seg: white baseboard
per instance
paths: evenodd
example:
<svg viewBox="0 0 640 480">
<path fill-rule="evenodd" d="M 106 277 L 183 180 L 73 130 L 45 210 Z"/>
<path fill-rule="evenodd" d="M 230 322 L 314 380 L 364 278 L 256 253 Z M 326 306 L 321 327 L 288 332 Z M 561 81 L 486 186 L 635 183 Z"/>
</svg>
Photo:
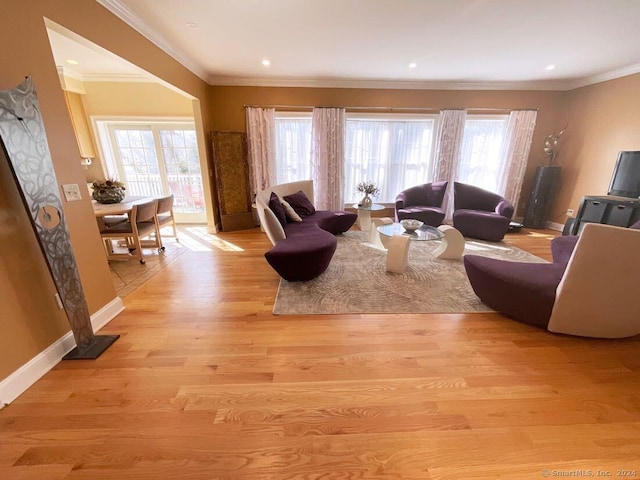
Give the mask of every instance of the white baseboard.
<svg viewBox="0 0 640 480">
<path fill-rule="evenodd" d="M 562 232 L 564 227 L 564 224 L 561 224 L 553 222 L 548 222 L 547 225 L 548 228 L 553 230 Z"/>
<path fill-rule="evenodd" d="M 59 360 L 76 346 L 72 332 L 70 331 L 24 365 L 0 382 L 0 409 L 12 402 L 61 361 Z M 121 298 L 117 297 L 111 301 L 91 316 L 91 321 L 94 332 L 98 331 L 112 320 L 118 314 L 125 309 Z"/>
</svg>

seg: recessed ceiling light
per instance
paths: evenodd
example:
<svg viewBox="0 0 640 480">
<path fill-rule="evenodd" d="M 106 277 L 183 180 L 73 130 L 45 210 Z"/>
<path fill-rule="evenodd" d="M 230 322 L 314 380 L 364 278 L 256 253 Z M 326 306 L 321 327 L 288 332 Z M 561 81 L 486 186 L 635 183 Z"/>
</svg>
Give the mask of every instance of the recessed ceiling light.
<svg viewBox="0 0 640 480">
<path fill-rule="evenodd" d="M 77 65 L 80 63 L 76 60 L 70 59 L 67 59 L 66 62 L 71 65 Z"/>
<path fill-rule="evenodd" d="M 550 64 L 545 67 L 545 70 L 550 71 L 555 69 L 556 67 L 556 65 L 552 64 Z"/>
<path fill-rule="evenodd" d="M 267 59 L 263 59 L 262 62 L 261 62 L 263 66 L 270 66 L 271 62 Z"/>
<path fill-rule="evenodd" d="M 187 22 L 186 25 L 188 28 L 192 29 L 196 29 L 200 26 L 197 23 L 193 22 Z"/>
<path fill-rule="evenodd" d="M 409 64 L 409 68 L 411 68 L 412 69 L 417 67 L 417 63 L 413 62 Z"/>
</svg>

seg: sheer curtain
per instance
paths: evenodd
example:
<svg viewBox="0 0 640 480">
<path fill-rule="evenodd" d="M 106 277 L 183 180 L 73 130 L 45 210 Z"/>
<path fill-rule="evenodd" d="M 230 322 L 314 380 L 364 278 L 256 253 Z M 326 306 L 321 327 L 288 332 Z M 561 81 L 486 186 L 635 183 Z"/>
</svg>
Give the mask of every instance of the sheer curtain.
<svg viewBox="0 0 640 480">
<path fill-rule="evenodd" d="M 504 154 L 504 150 L 507 146 L 506 137 L 508 117 L 504 116 L 482 117 L 477 118 L 469 117 L 465 123 L 461 147 L 461 153 L 457 173 L 454 177 L 457 181 L 469 184 L 494 192 L 502 194 L 500 181 L 504 174 L 507 159 Z"/>
<path fill-rule="evenodd" d="M 345 108 L 314 108 L 312 118 L 312 144 L 311 167 L 312 177 L 314 181 L 315 201 L 316 207 L 320 210 L 343 210 L 344 206 L 342 191 L 343 187 L 344 153 L 345 127 Z"/>
<path fill-rule="evenodd" d="M 251 173 L 251 186 L 254 194 L 259 191 L 264 190 L 275 183 L 275 175 L 276 171 L 275 158 L 275 108 L 246 107 L 247 138 L 249 162 Z"/>
<path fill-rule="evenodd" d="M 451 219 L 453 215 L 454 200 L 453 195 L 453 181 L 457 178 L 458 172 L 458 167 L 461 160 L 461 147 L 467 114 L 465 110 L 441 110 L 440 121 L 436 143 L 436 148 L 435 159 L 430 177 L 430 181 L 447 181 L 449 182 L 443 203 L 443 207 L 445 211 L 447 220 Z"/>
<path fill-rule="evenodd" d="M 345 201 L 359 201 L 363 195 L 355 191 L 357 184 L 363 181 L 373 181 L 381 190 L 376 200 L 382 202 L 394 202 L 396 195 L 408 187 L 427 182 L 431 167 L 431 155 L 433 140 L 434 119 L 423 120 L 355 119 L 350 118 L 347 122 L 347 136 L 345 158 Z"/>
<path fill-rule="evenodd" d="M 523 181 L 537 118 L 537 111 L 512 111 L 509 117 L 506 138 L 506 146 L 503 150 L 505 169 L 504 167 L 498 191 L 517 208 L 517 204 L 519 200 Z"/>
<path fill-rule="evenodd" d="M 294 117 L 288 117 L 276 115 L 276 168 L 277 184 L 280 184 L 311 179 L 311 127 L 312 122 L 311 115 L 307 117 L 298 116 Z"/>
</svg>

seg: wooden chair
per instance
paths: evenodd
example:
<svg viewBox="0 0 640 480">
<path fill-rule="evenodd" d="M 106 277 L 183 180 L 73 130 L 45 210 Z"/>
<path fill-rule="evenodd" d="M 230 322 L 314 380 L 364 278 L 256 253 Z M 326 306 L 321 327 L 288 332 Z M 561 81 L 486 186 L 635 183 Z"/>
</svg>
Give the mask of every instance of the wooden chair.
<svg viewBox="0 0 640 480">
<path fill-rule="evenodd" d="M 159 229 L 157 221 L 155 220 L 157 208 L 157 200 L 153 200 L 142 204 L 134 205 L 129 215 L 130 220 L 105 227 L 100 232 L 106 251 L 108 260 L 118 260 L 134 258 L 138 259 L 141 264 L 145 263 L 143 256 L 141 239 L 154 234 L 156 239 L 155 243 L 147 246 L 161 248 Z M 115 238 L 123 238 L 130 250 L 128 254 L 124 254 L 114 253 L 111 241 Z"/>
</svg>

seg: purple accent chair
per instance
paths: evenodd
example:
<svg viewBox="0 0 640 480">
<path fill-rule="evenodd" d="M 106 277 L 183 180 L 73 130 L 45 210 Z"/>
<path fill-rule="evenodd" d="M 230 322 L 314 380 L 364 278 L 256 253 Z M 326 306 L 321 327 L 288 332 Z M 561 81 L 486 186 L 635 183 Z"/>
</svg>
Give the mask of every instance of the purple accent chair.
<svg viewBox="0 0 640 480">
<path fill-rule="evenodd" d="M 454 203 L 453 226 L 465 236 L 495 242 L 502 240 L 508 230 L 514 211 L 513 205 L 502 196 L 478 187 L 454 181 Z"/>
<path fill-rule="evenodd" d="M 442 205 L 448 182 L 439 182 L 429 183 L 412 187 L 401 192 L 396 196 L 395 205 L 396 221 L 407 219 L 416 219 L 435 227 L 441 225 L 445 215 Z"/>
<path fill-rule="evenodd" d="M 580 237 L 558 237 L 558 239 L 572 239 L 558 242 L 552 251 L 554 263 L 514 262 L 468 254 L 464 258 L 464 265 L 473 290 L 483 303 L 515 320 L 554 332 L 580 336 L 600 338 L 622 338 L 640 334 L 640 298 L 637 294 L 637 272 L 640 267 L 640 257 L 637 253 L 640 246 L 640 229 L 623 228 L 591 223 L 586 225 Z"/>
</svg>

